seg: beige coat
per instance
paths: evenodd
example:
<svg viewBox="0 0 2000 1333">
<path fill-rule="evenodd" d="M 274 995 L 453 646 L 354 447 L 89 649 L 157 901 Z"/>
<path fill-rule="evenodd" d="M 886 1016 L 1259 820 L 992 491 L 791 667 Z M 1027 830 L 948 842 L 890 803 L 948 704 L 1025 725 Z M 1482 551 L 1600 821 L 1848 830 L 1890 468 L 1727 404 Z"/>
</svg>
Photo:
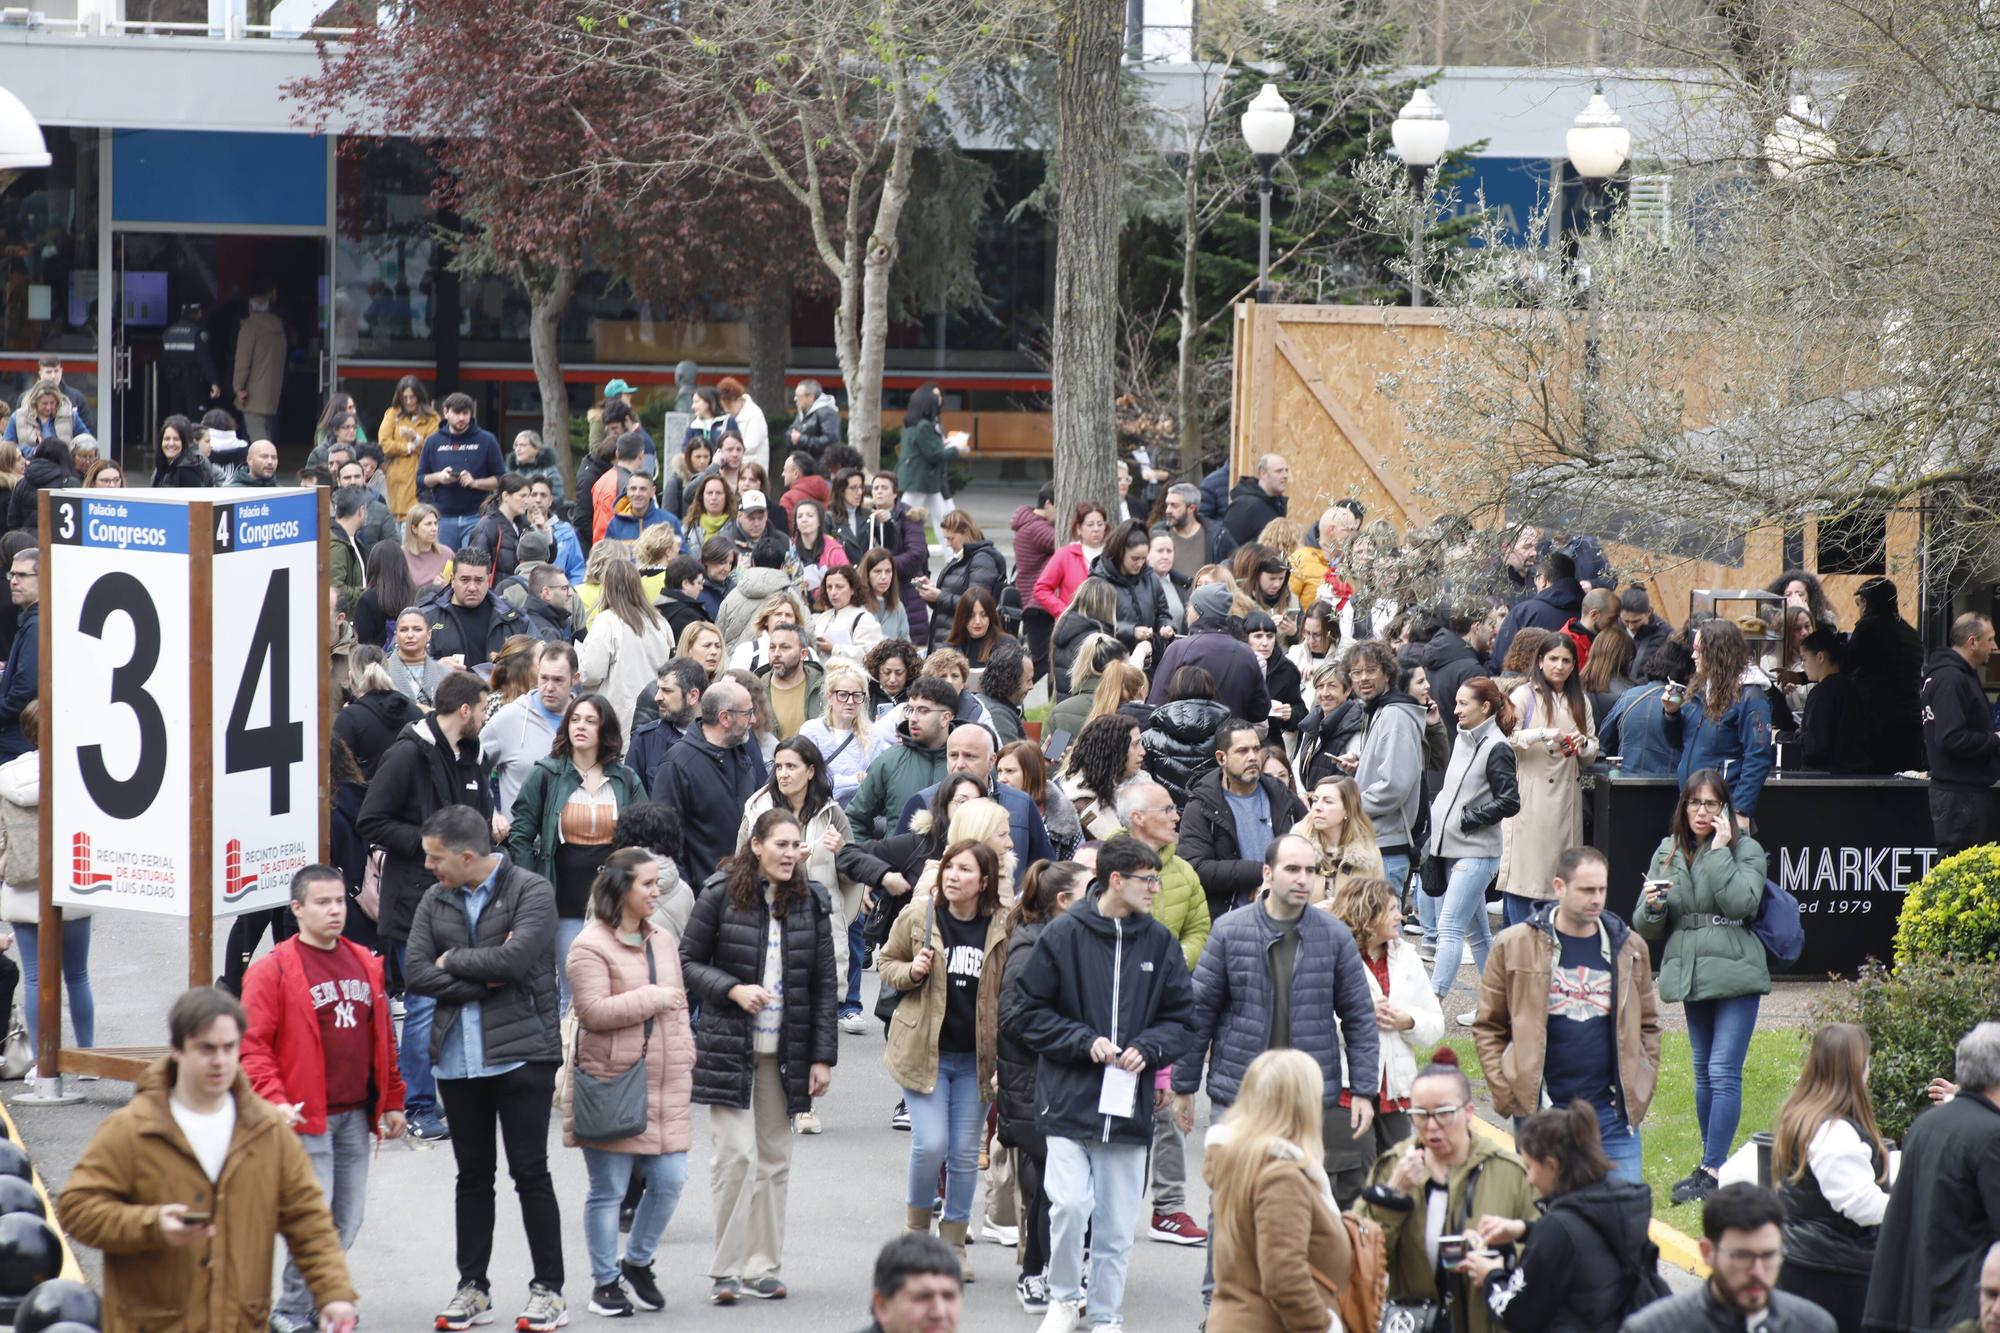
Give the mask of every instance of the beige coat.
<svg viewBox="0 0 2000 1333">
<path fill-rule="evenodd" d="M 1554 867 L 1562 852 L 1583 842 L 1581 778 L 1582 770 L 1595 759 L 1599 747 L 1587 697 L 1581 726 L 1573 717 L 1560 695 L 1552 712 L 1525 682 L 1513 691 L 1511 698 L 1520 722 L 1508 740 L 1515 752 L 1521 811 L 1502 821 L 1502 847 L 1497 887 L 1525 898 L 1550 901 L 1554 896 L 1552 880 Z M 1577 757 L 1551 753 L 1547 742 L 1561 734 L 1577 735 L 1580 743 Z"/>
<path fill-rule="evenodd" d="M 300 1141 L 239 1070 L 232 1090 L 237 1120 L 219 1181 L 210 1181 L 168 1107 L 175 1063 L 168 1055 L 143 1070 L 132 1102 L 105 1117 L 62 1188 L 56 1214 L 72 1238 L 101 1251 L 104 1257 L 103 1333 L 265 1333 L 271 1312 L 274 1244 L 282 1234 L 318 1305 L 357 1298 L 322 1191 Z M 165 1245 L 158 1236 L 159 1207 L 170 1202 L 215 1212 L 216 1237 L 177 1248 Z"/>
<path fill-rule="evenodd" d="M 910 973 L 916 954 L 923 948 L 931 897 L 912 893 L 912 902 L 903 909 L 891 929 L 888 940 L 875 957 L 883 986 L 908 992 L 899 1002 L 888 1031 L 885 1065 L 901 1087 L 925 1095 L 935 1091 L 939 1061 L 938 1044 L 946 1008 L 947 976 L 940 955 L 934 955 L 934 965 L 920 984 Z M 997 1071 L 997 1006 L 987 1001 L 986 980 L 1002 966 L 994 951 L 1007 934 L 1008 912 L 1003 907 L 991 917 L 985 940 L 979 1006 L 976 1019 L 978 1081 L 982 1100 L 987 1100 Z M 934 920 L 930 926 L 931 948 L 941 945 Z M 941 898 L 935 906 L 939 913 L 949 910 Z"/>
<path fill-rule="evenodd" d="M 593 917 L 578 936 L 567 957 L 566 968 L 580 1031 L 574 1052 L 565 1051 L 588 1075 L 608 1079 L 623 1073 L 644 1055 L 647 1064 L 648 1124 L 644 1132 L 630 1138 L 588 1145 L 594 1148 L 643 1155 L 686 1152 L 690 1149 L 692 1076 L 695 1053 L 677 944 L 672 936 L 649 920 L 644 931 L 652 943 L 658 983 L 649 982 L 645 949 L 619 940 L 612 928 Z M 562 1100 L 564 1143 L 576 1147 L 570 1094 L 571 1079 Z M 665 997 L 656 986 L 678 994 L 668 1009 L 658 1007 Z M 644 1022 L 650 1016 L 654 1021 L 650 1043 L 645 1039 Z"/>
<path fill-rule="evenodd" d="M 1314 1270 L 1341 1288 L 1351 1279 L 1353 1255 L 1347 1231 L 1331 1196 L 1324 1171 L 1314 1171 L 1294 1144 L 1273 1145 L 1272 1154 L 1258 1169 L 1256 1179 L 1240 1205 L 1214 1218 L 1215 1231 L 1232 1237 L 1226 1260 L 1215 1264 L 1214 1300 L 1206 1326 L 1213 1333 L 1319 1333 L 1330 1326 L 1328 1311 L 1336 1298 L 1314 1277 Z M 1204 1163 L 1204 1178 L 1214 1187 L 1212 1154 Z"/>
<path fill-rule="evenodd" d="M 252 310 L 238 328 L 232 387 L 238 392 L 246 394 L 244 404 L 247 411 L 261 415 L 275 414 L 279 408 L 287 351 L 287 340 L 282 319 L 274 312 Z"/>
</svg>

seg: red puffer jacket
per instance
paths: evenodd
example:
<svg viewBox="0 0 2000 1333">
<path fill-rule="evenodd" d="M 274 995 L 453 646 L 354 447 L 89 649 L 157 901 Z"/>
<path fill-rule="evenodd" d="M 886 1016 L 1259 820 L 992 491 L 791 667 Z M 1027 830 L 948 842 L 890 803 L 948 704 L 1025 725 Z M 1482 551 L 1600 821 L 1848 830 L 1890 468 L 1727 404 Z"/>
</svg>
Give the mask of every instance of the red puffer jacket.
<svg viewBox="0 0 2000 1333">
<path fill-rule="evenodd" d="M 303 945 L 296 936 L 276 946 L 269 955 L 253 964 L 245 975 L 243 998 L 249 1024 L 242 1041 L 242 1066 L 255 1092 L 273 1105 L 303 1103 L 303 1119 L 296 1129 L 301 1134 L 323 1134 L 327 1127 L 325 1062 L 319 1027 L 298 952 Z M 390 1006 L 380 958 L 342 937 L 335 946 L 348 951 L 360 962 L 374 992 L 370 1123 L 375 1124 L 384 1113 L 404 1110 L 405 1088 L 401 1078 L 391 1028 Z"/>
</svg>

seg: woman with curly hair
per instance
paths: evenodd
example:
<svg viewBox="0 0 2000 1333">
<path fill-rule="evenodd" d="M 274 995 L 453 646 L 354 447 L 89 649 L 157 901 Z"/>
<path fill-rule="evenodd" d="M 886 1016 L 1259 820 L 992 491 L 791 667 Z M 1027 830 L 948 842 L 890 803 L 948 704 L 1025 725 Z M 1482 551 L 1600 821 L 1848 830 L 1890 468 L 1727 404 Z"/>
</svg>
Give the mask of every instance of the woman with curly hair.
<svg viewBox="0 0 2000 1333">
<path fill-rule="evenodd" d="M 922 668 L 923 660 L 915 645 L 906 638 L 889 638 L 875 645 L 868 653 L 863 663 L 870 679 L 870 714 L 879 720 L 885 712 L 905 702 L 909 684 L 916 679 Z"/>
<path fill-rule="evenodd" d="M 1086 840 L 1112 837 L 1123 829 L 1115 807 L 1115 793 L 1122 783 L 1139 773 L 1146 757 L 1138 724 L 1128 716 L 1112 714 L 1089 721 L 1066 752 L 1062 789 L 1075 806 L 1080 826 Z"/>
</svg>

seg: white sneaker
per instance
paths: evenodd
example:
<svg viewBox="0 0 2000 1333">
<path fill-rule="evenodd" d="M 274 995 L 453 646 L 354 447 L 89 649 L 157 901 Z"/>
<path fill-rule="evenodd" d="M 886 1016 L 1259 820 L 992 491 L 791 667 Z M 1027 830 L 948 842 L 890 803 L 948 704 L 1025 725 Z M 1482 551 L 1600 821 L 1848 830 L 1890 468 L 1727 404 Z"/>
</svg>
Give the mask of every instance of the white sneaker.
<svg viewBox="0 0 2000 1333">
<path fill-rule="evenodd" d="M 1476 1011 L 1467 1011 L 1456 1016 L 1455 1020 L 1460 1026 L 1471 1027 L 1474 1023 L 1476 1019 Z"/>
<path fill-rule="evenodd" d="M 1016 1246 L 1019 1241 L 1018 1227 L 1006 1226 L 987 1219 L 983 1225 L 979 1234 L 982 1238 L 1004 1246 Z"/>
<path fill-rule="evenodd" d="M 794 1117 L 793 1124 L 793 1130 L 795 1134 L 804 1135 L 817 1135 L 822 1133 L 822 1126 L 816 1114 L 809 1110 Z"/>
<path fill-rule="evenodd" d="M 1044 1317 L 1036 1333 L 1073 1333 L 1081 1327 L 1082 1313 L 1082 1303 L 1056 1299 L 1051 1297 Z"/>
<path fill-rule="evenodd" d="M 841 1016 L 838 1020 L 839 1031 L 852 1035 L 865 1035 L 870 1029 L 869 1019 L 864 1011 L 856 1010 Z"/>
</svg>

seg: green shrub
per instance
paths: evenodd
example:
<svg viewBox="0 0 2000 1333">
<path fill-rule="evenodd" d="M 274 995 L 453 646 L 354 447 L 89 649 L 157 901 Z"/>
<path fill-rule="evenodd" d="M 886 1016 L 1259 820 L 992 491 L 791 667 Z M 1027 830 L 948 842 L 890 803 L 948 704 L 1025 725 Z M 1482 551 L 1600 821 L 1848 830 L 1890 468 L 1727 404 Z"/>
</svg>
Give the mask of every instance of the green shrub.
<svg viewBox="0 0 2000 1333">
<path fill-rule="evenodd" d="M 1853 982 L 1838 982 L 1812 1012 L 1815 1026 L 1837 1021 L 1857 1024 L 1868 1033 L 1872 1048 L 1869 1079 L 1871 1098 L 1884 1135 L 1900 1139 L 1927 1101 L 1925 1089 L 1934 1077 L 1953 1077 L 1955 1045 L 1975 1024 L 2000 1018 L 2000 963 L 1918 956 L 1890 970 L 1875 960 L 1866 964 Z"/>
<path fill-rule="evenodd" d="M 1925 958 L 2000 959 L 2000 846 L 1985 845 L 1969 849 L 1938 862 L 1927 876 L 1909 890 L 1900 913 L 1894 941 L 1894 956 L 1898 965 Z"/>
</svg>

